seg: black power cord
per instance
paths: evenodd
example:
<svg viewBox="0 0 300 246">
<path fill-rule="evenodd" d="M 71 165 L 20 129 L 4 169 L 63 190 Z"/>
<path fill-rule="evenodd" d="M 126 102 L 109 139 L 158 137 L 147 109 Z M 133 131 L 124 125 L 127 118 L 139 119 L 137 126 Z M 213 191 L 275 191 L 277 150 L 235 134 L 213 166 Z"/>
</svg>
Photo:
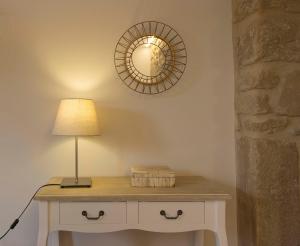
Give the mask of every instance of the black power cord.
<svg viewBox="0 0 300 246">
<path fill-rule="evenodd" d="M 15 219 L 11 225 L 7 230 L 0 238 L 1 241 L 7 234 L 8 234 L 10 230 L 12 230 L 16 227 L 19 222 L 20 219 L 29 206 L 36 195 L 39 191 L 41 189 L 44 187 L 51 186 L 60 186 L 60 184 L 46 184 L 41 186 L 40 186 L 33 195 L 29 201 L 26 206 L 22 211 L 20 215 Z"/>
</svg>

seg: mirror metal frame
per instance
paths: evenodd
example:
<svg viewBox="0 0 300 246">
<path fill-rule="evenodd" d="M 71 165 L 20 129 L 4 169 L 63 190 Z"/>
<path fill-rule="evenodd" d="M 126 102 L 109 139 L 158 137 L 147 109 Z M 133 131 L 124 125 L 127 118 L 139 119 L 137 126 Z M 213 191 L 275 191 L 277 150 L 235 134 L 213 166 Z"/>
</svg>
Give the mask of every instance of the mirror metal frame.
<svg viewBox="0 0 300 246">
<path fill-rule="evenodd" d="M 122 35 L 117 44 L 115 49 L 114 60 L 116 70 L 120 78 L 128 87 L 137 92 L 144 94 L 157 94 L 165 91 L 171 88 L 179 81 L 185 70 L 187 63 L 187 53 L 185 45 L 180 35 L 170 26 L 160 22 L 154 21 L 145 21 L 132 26 Z M 165 56 L 166 60 L 161 70 L 157 75 L 153 76 L 146 75 L 140 72 L 134 65 L 132 59 L 132 54 L 139 46 L 145 44 L 152 44 L 158 46 Z M 149 43 L 149 39 L 153 37 L 157 43 Z M 163 47 L 159 45 L 163 43 Z M 163 42 L 159 42 L 160 39 Z"/>
</svg>

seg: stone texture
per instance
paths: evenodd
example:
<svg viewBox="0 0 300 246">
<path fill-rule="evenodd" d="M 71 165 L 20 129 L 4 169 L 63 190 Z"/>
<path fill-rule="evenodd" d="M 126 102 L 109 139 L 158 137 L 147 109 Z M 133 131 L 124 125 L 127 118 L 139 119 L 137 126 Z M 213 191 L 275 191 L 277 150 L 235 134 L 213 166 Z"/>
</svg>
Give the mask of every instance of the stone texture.
<svg viewBox="0 0 300 246">
<path fill-rule="evenodd" d="M 283 114 L 291 116 L 300 116 L 300 70 L 292 72 L 291 73 L 287 75 L 284 87 L 280 96 L 278 104 L 277 112 Z"/>
<path fill-rule="evenodd" d="M 261 114 L 265 114 L 271 112 L 271 109 L 269 103 L 269 98 L 267 94 L 253 92 L 255 93 L 244 92 L 246 93 L 241 93 L 237 96 L 236 101 L 236 109 L 237 113 L 242 114 L 255 114 L 253 115 Z"/>
<path fill-rule="evenodd" d="M 240 131 L 242 127 L 241 123 L 241 119 L 240 119 L 239 115 L 235 115 L 235 129 L 236 131 Z"/>
<path fill-rule="evenodd" d="M 243 121 L 242 126 L 245 130 L 254 132 L 271 134 L 274 133 L 284 130 L 288 125 L 288 121 L 287 117 L 273 117 L 271 118 L 264 119 L 262 120 L 258 120 L 248 119 Z"/>
<path fill-rule="evenodd" d="M 270 89 L 274 88 L 278 85 L 280 81 L 280 77 L 275 69 L 271 70 L 272 69 L 259 69 L 257 70 L 252 70 L 248 71 L 248 70 L 244 71 L 244 70 L 241 71 L 238 79 L 239 81 L 239 89 L 240 91 L 244 91 L 254 89 Z"/>
<path fill-rule="evenodd" d="M 239 21 L 252 14 L 259 10 L 270 7 L 282 7 L 285 1 L 283 0 L 267 0 L 269 1 L 263 0 L 235 0 L 233 6 L 234 21 Z"/>
<path fill-rule="evenodd" d="M 300 4 L 299 0 L 234 0 L 233 3 L 233 12 L 234 20 L 235 22 L 240 21 L 247 17 L 248 16 L 256 12 L 260 11 L 260 12 L 268 9 L 272 9 L 276 8 L 281 9 L 288 12 L 300 12 Z"/>
<path fill-rule="evenodd" d="M 239 35 L 235 42 L 235 46 L 237 57 L 238 66 L 243 66 L 259 62 L 283 61 L 290 62 L 300 62 L 300 40 L 298 39 L 300 24 L 279 15 L 271 18 L 262 18 L 253 22 L 246 28 L 245 32 Z"/>
<path fill-rule="evenodd" d="M 300 1 L 298 0 L 290 0 L 286 6 L 286 10 L 290 12 L 294 12 L 299 13 L 300 11 Z"/>
<path fill-rule="evenodd" d="M 255 201 L 256 183 L 256 171 L 250 160 L 251 155 L 250 152 L 250 141 L 246 138 L 240 138 L 237 142 L 236 152 L 237 154 L 237 212 L 238 241 L 238 246 L 256 246 L 256 215 Z"/>
<path fill-rule="evenodd" d="M 242 137 L 237 142 L 238 178 L 237 177 L 238 197 L 238 219 L 239 245 L 242 246 L 300 246 L 300 201 L 298 155 L 297 147 L 295 143 L 280 141 Z"/>
<path fill-rule="evenodd" d="M 299 137 L 291 134 L 293 130 L 299 129 L 300 113 L 300 0 L 233 0 L 233 14 L 234 18 L 233 31 L 236 84 L 235 90 L 236 104 L 236 115 L 240 123 L 236 131 L 237 141 L 237 194 L 238 238 L 239 246 L 300 246 L 300 188 L 299 179 L 300 173 L 298 148 L 295 141 L 299 141 Z"/>
</svg>

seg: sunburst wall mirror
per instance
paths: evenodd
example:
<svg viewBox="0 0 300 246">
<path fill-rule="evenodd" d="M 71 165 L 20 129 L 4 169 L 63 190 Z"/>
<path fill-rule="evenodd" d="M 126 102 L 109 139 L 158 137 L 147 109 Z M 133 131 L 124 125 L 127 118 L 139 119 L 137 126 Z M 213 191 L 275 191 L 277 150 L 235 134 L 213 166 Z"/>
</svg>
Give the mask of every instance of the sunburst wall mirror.
<svg viewBox="0 0 300 246">
<path fill-rule="evenodd" d="M 185 70 L 187 62 L 187 53 L 185 45 L 180 35 L 170 26 L 160 22 L 154 21 L 146 21 L 137 24 L 129 28 L 121 37 L 116 45 L 114 59 L 116 70 L 120 78 L 128 87 L 137 92 L 145 94 L 155 94 L 163 92 L 174 86 L 180 79 Z"/>
</svg>

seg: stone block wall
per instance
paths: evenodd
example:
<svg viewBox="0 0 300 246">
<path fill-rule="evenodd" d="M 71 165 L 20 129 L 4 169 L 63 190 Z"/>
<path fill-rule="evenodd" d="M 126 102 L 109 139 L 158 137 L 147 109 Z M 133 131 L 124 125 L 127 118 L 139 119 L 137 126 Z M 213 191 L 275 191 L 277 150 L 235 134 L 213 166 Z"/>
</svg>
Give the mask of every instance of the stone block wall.
<svg viewBox="0 0 300 246">
<path fill-rule="evenodd" d="M 300 0 L 233 0 L 233 30 L 235 69 L 236 144 L 237 156 L 238 235 L 239 246 L 300 246 L 300 185 L 299 181 L 300 173 L 299 157 L 300 149 Z"/>
</svg>

